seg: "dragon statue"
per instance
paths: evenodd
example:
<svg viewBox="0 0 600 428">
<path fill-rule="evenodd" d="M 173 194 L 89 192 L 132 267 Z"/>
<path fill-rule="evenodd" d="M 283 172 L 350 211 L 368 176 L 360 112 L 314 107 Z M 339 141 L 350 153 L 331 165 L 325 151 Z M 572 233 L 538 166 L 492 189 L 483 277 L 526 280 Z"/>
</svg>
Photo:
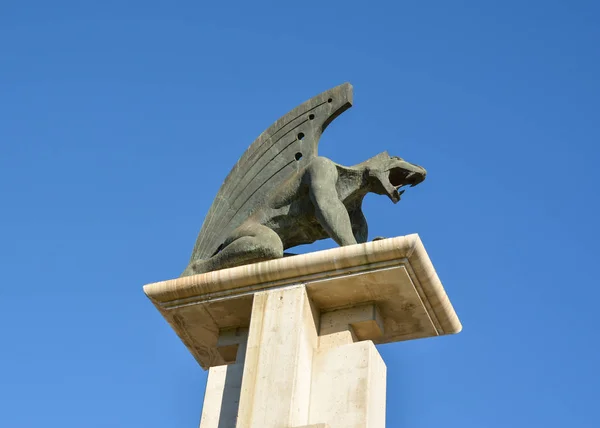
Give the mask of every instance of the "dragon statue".
<svg viewBox="0 0 600 428">
<path fill-rule="evenodd" d="M 187 267 L 181 277 L 282 257 L 286 249 L 330 237 L 341 246 L 367 242 L 368 226 L 361 208 L 363 199 L 367 193 L 387 195 L 394 204 L 399 201 L 405 185 L 415 186 L 425 179 L 426 169 L 384 152 L 355 166 L 345 167 L 317 154 L 318 143 L 322 133 L 333 120 L 352 106 L 352 86 L 346 83 L 320 94 L 300 105 L 278 120 L 254 141 L 234 166 L 222 185 L 204 221 Z"/>
</svg>

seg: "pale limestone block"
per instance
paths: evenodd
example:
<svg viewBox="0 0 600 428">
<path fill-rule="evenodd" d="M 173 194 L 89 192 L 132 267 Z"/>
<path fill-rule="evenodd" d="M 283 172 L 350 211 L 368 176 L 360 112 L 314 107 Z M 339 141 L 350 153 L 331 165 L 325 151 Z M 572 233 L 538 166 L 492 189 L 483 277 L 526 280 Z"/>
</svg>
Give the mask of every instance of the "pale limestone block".
<svg viewBox="0 0 600 428">
<path fill-rule="evenodd" d="M 316 350 L 313 362 L 309 423 L 326 423 L 333 428 L 385 428 L 386 372 L 386 367 L 372 341 L 362 341 L 356 343 L 330 348 Z"/>
<path fill-rule="evenodd" d="M 371 303 L 377 304 L 383 324 L 383 335 L 370 339 L 378 344 L 457 333 L 462 327 L 418 235 L 408 235 L 268 261 L 150 284 L 144 287 L 145 292 L 169 323 L 203 368 L 224 364 L 235 350 L 223 348 L 224 355 L 217 348 L 219 330 L 249 326 L 254 293 L 304 283 L 311 301 L 322 312 Z"/>
<path fill-rule="evenodd" d="M 239 404 L 248 334 L 248 328 L 224 329 L 219 334 L 217 345 L 217 350 L 226 357 L 225 360 L 229 365 L 212 366 L 209 370 L 200 424 L 200 428 L 235 428 Z M 232 353 L 227 349 L 235 349 Z"/>
<path fill-rule="evenodd" d="M 462 327 L 418 235 L 411 235 L 279 259 L 146 285 L 144 291 L 204 369 L 210 369 L 200 428 L 227 428 L 352 427 L 383 428 L 385 423 L 385 366 L 373 344 L 378 344 L 457 333 Z"/>
<path fill-rule="evenodd" d="M 225 361 L 225 364 L 240 363 L 244 362 L 248 336 L 248 328 L 234 328 L 230 329 L 224 329 L 219 332 L 219 337 L 217 341 L 217 349 Z"/>
<path fill-rule="evenodd" d="M 238 417 L 237 428 L 276 428 L 300 426 L 308 424 L 312 363 L 313 354 L 318 344 L 317 328 L 318 324 L 318 315 L 310 303 L 305 286 L 301 285 L 255 293 L 246 354 Z"/>
<path fill-rule="evenodd" d="M 208 379 L 206 386 L 200 424 L 200 428 L 235 428 L 236 426 L 243 371 L 243 363 L 216 366 L 209 369 Z"/>
<path fill-rule="evenodd" d="M 321 313 L 320 319 L 319 340 L 319 349 L 351 343 L 362 340 L 375 340 L 383 335 L 384 327 L 382 318 L 376 304 L 371 303 L 347 308 L 330 311 Z"/>
</svg>

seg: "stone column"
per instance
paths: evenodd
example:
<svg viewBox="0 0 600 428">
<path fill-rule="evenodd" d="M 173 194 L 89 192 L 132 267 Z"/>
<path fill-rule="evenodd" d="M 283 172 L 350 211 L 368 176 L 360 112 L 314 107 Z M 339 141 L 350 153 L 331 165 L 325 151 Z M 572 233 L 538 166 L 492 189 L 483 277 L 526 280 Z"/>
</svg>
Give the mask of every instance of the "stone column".
<svg viewBox="0 0 600 428">
<path fill-rule="evenodd" d="M 210 367 L 207 382 L 200 424 L 200 428 L 234 428 L 236 424 L 241 389 L 248 335 L 248 329 L 231 329 L 221 331 L 217 344 L 219 351 L 230 364 L 219 365 Z"/>
<path fill-rule="evenodd" d="M 331 426 L 350 427 L 385 428 L 386 378 L 386 366 L 375 346 L 371 340 L 359 341 L 357 331 L 362 338 L 366 336 L 376 338 L 381 337 L 383 333 L 383 326 L 377 305 L 367 304 L 335 311 L 326 312 L 321 315 L 319 348 L 314 353 L 311 389 L 311 395 L 309 423 L 326 422 Z"/>
<path fill-rule="evenodd" d="M 259 292 L 254 295 L 247 351 L 243 375 L 242 392 L 238 414 L 237 428 L 263 427 L 294 427 L 306 425 L 309 419 L 309 408 L 311 393 L 311 378 L 313 354 L 318 345 L 318 314 L 312 306 L 307 294 L 305 285 L 298 285 L 274 290 Z"/>
<path fill-rule="evenodd" d="M 405 340 L 458 333 L 462 327 L 418 236 L 410 235 L 249 265 L 146 285 L 144 290 L 203 368 L 209 371 L 200 428 L 385 428 L 386 367 L 375 345 Z"/>
</svg>

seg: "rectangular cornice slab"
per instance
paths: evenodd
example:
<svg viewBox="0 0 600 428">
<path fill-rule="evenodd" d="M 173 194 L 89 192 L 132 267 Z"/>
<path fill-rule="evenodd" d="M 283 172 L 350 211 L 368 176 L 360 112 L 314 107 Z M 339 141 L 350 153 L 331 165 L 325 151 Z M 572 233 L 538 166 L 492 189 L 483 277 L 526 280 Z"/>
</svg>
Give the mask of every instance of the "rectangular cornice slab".
<svg viewBox="0 0 600 428">
<path fill-rule="evenodd" d="M 385 335 L 380 338 L 373 338 L 374 343 L 384 343 L 438 335 L 458 333 L 462 327 L 418 235 L 403 236 L 299 255 L 144 285 L 144 291 L 199 361 L 204 368 L 219 363 L 218 359 L 210 362 L 197 347 L 204 348 L 207 336 L 218 335 L 219 328 L 248 327 L 252 296 L 255 292 L 299 284 L 305 284 L 310 297 L 319 310 L 328 310 L 372 302 L 378 305 L 385 324 Z M 210 358 L 214 358 L 212 347 L 216 337 L 208 342 Z M 204 336 L 198 341 L 194 332 L 200 328 Z"/>
</svg>

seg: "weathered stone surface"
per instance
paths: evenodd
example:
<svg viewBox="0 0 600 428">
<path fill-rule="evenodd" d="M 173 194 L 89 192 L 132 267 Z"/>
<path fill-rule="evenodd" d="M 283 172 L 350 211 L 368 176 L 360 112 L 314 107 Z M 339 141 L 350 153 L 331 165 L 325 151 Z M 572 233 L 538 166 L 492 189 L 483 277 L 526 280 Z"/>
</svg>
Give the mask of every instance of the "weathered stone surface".
<svg viewBox="0 0 600 428">
<path fill-rule="evenodd" d="M 376 304 L 372 303 L 365 304 L 321 313 L 320 322 L 320 327 L 319 348 L 322 349 L 328 347 L 338 346 L 343 343 L 350 343 L 361 340 L 365 340 L 377 338 L 382 336 L 384 329 L 383 320 Z"/>
<path fill-rule="evenodd" d="M 200 428 L 249 428 L 258 427 L 271 428 L 288 427 L 385 428 L 386 367 L 372 341 L 361 341 L 355 337 L 339 334 L 342 328 L 351 324 L 377 320 L 377 312 L 373 305 L 363 305 L 355 310 L 350 309 L 327 312 L 325 323 L 308 296 L 306 285 L 292 285 L 255 293 L 245 356 L 242 363 L 239 356 L 233 365 L 210 367 Z M 230 330 L 222 333 L 224 343 L 245 343 L 243 334 L 233 336 Z M 318 340 L 331 334 L 339 336 L 335 342 Z"/>
<path fill-rule="evenodd" d="M 461 325 L 418 235 L 408 235 L 279 259 L 150 284 L 144 287 L 144 291 L 167 320 L 204 369 L 228 363 L 219 351 L 218 341 L 220 332 L 234 328 L 249 327 L 254 293 L 296 284 L 305 284 L 309 296 L 318 313 L 374 303 L 379 313 L 377 323 L 383 325 L 381 334 L 374 328 L 374 337 L 364 336 L 360 340 L 370 340 L 378 344 L 456 333 L 461 330 Z"/>
<path fill-rule="evenodd" d="M 147 285 L 144 290 L 202 366 L 209 371 L 200 428 L 278 428 L 282 427 L 381 428 L 385 427 L 386 367 L 374 344 L 456 333 L 461 330 L 461 325 L 418 236 L 409 235 L 236 267 Z"/>
<path fill-rule="evenodd" d="M 368 226 L 362 211 L 362 204 L 365 194 L 372 193 L 388 196 L 394 203 L 398 202 L 402 193 L 399 189 L 406 185 L 414 186 L 423 181 L 426 175 L 426 169 L 385 152 L 353 167 L 343 166 L 317 154 L 319 138 L 329 123 L 352 105 L 352 85 L 344 84 L 319 95 L 302 104 L 278 120 L 255 141 L 240 158 L 223 183 L 205 219 L 197 240 L 189 263 L 182 276 L 192 275 L 282 257 L 286 249 L 330 237 L 341 246 L 367 242 Z"/>
<path fill-rule="evenodd" d="M 290 427 L 301 426 L 309 423 L 309 408 L 311 396 L 315 394 L 311 389 L 311 379 L 313 355 L 318 346 L 319 317 L 311 303 L 304 285 L 293 285 L 286 287 L 259 292 L 255 294 L 249 333 L 236 428 L 271 427 Z"/>
<path fill-rule="evenodd" d="M 326 422 L 333 428 L 348 428 L 352 427 L 371 428 L 385 428 L 386 388 L 386 377 L 387 369 L 384 362 L 372 341 L 361 341 L 331 348 L 319 349 L 314 354 L 312 363 L 311 394 L 309 417 L 309 422 Z"/>
</svg>

